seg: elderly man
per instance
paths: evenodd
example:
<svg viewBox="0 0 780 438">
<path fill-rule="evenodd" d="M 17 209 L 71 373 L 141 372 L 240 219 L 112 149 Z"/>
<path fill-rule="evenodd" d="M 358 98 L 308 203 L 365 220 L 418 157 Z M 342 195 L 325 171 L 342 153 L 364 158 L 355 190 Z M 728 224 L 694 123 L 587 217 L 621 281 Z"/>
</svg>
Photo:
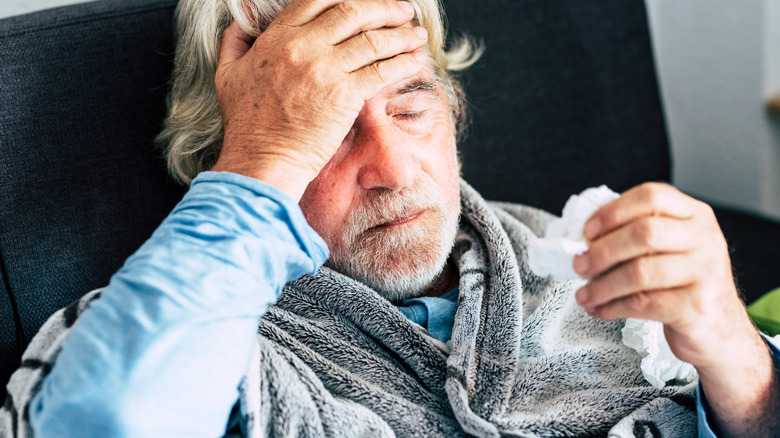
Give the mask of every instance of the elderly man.
<svg viewBox="0 0 780 438">
<path fill-rule="evenodd" d="M 664 185 L 650 184 L 632 189 L 594 214 L 584 227 L 590 250 L 574 259 L 574 269 L 589 281 L 556 282 L 529 272 L 526 250 L 552 216 L 525 206 L 488 203 L 459 178 L 455 141 L 463 109 L 458 86 L 448 72 L 467 66 L 477 57 L 466 42 L 444 52 L 441 18 L 433 1 L 357 0 L 294 0 L 286 7 L 270 0 L 247 1 L 185 0 L 180 4 L 177 58 L 168 120 L 162 136 L 172 172 L 192 187 L 150 239 L 103 288 L 49 319 L 24 356 L 44 365 L 16 372 L 8 387 L 20 411 L 3 410 L 3 432 L 43 436 L 202 436 L 228 435 L 513 436 L 691 436 L 698 429 L 702 435 L 765 436 L 778 433 L 778 385 L 772 349 L 753 328 L 736 293 L 725 242 L 710 208 Z M 701 382 L 655 389 L 642 379 L 638 354 L 620 344 L 621 317 L 660 320 L 673 353 L 696 367 Z"/>
</svg>

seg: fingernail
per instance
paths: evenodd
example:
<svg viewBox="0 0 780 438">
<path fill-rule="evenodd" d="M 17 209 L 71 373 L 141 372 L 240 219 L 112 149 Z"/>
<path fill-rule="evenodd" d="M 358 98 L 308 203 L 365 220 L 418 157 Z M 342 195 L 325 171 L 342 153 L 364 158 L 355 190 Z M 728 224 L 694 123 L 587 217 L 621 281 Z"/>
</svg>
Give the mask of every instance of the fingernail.
<svg viewBox="0 0 780 438">
<path fill-rule="evenodd" d="M 583 254 L 575 256 L 573 262 L 573 266 L 576 272 L 582 276 L 586 276 L 588 274 L 589 264 L 589 259 L 587 255 Z"/>
<path fill-rule="evenodd" d="M 419 63 L 423 63 L 427 62 L 428 57 L 425 51 L 420 50 L 418 51 L 413 52 L 413 54 L 415 58 Z"/>
<path fill-rule="evenodd" d="M 415 11 L 414 6 L 410 3 L 406 1 L 399 1 L 400 6 L 403 8 L 406 13 L 412 13 L 412 15 Z"/>
<path fill-rule="evenodd" d="M 427 39 L 427 32 L 425 28 L 418 26 L 413 29 L 416 34 L 422 39 Z"/>
<path fill-rule="evenodd" d="M 588 300 L 589 296 L 589 292 L 586 285 L 582 287 L 575 293 L 575 297 L 577 301 L 580 305 L 584 305 Z"/>
<path fill-rule="evenodd" d="M 600 230 L 601 225 L 599 219 L 592 219 L 587 222 L 583 230 L 583 236 L 590 240 L 596 237 Z"/>
</svg>

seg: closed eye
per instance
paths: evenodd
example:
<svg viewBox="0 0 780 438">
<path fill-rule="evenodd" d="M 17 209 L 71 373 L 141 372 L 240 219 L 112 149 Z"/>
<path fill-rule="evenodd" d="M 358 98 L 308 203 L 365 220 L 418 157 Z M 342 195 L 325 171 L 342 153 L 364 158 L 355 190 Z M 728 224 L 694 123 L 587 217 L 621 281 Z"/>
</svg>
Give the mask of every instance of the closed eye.
<svg viewBox="0 0 780 438">
<path fill-rule="evenodd" d="M 394 116 L 398 118 L 399 118 L 403 120 L 407 120 L 412 121 L 420 119 L 424 114 L 424 111 L 421 111 L 417 112 L 411 112 L 399 113 Z"/>
</svg>

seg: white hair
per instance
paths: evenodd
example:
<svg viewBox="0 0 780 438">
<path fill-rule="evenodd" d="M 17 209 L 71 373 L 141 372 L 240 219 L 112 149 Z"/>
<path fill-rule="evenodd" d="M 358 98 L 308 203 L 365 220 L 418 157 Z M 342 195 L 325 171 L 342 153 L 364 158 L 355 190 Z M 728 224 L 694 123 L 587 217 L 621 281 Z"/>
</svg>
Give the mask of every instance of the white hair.
<svg viewBox="0 0 780 438">
<path fill-rule="evenodd" d="M 214 81 L 223 31 L 235 20 L 246 33 L 258 37 L 291 0 L 181 0 L 176 11 L 176 48 L 174 66 L 171 79 L 171 90 L 167 100 L 168 112 L 162 131 L 155 140 L 164 151 L 169 171 L 173 177 L 188 185 L 198 173 L 208 170 L 215 164 L 220 152 L 223 135 L 222 121 L 217 101 Z M 452 116 L 453 129 L 458 136 L 462 133 L 466 123 L 465 98 L 460 83 L 450 73 L 462 70 L 474 63 L 482 53 L 482 47 L 464 36 L 453 42 L 449 50 L 445 50 L 445 31 L 442 8 L 438 0 L 409 0 L 417 11 L 415 21 L 428 31 L 427 51 L 431 68 L 447 97 Z"/>
</svg>

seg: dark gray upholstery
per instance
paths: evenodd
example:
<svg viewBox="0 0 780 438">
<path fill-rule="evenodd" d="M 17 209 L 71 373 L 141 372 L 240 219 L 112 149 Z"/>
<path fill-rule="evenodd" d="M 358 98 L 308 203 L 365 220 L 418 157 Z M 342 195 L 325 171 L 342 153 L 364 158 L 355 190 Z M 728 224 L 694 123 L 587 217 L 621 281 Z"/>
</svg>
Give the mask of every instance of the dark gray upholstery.
<svg viewBox="0 0 780 438">
<path fill-rule="evenodd" d="M 173 51 L 171 23 L 175 0 L 104 0 L 0 20 L 0 255 L 0 383 L 19 365 L 21 351 L 49 315 L 92 288 L 103 286 L 128 255 L 141 244 L 184 192 L 166 177 L 162 162 L 151 142 L 160 127 Z M 487 48 L 484 59 L 465 76 L 475 121 L 467 142 L 462 147 L 465 178 L 490 198 L 524 202 L 558 212 L 569 194 L 603 182 L 620 191 L 646 180 L 668 180 L 669 157 L 642 0 L 444 0 L 453 28 L 484 38 Z M 724 229 L 735 248 L 735 263 L 750 301 L 780 282 L 780 272 L 774 265 L 780 258 L 780 225 L 725 211 Z"/>
<path fill-rule="evenodd" d="M 568 196 L 591 186 L 605 184 L 620 192 L 646 181 L 668 181 L 670 164 L 667 140 L 656 81 L 643 0 L 608 0 L 590 1 L 574 0 L 534 1 L 502 0 L 487 2 L 446 0 L 445 5 L 452 33 L 464 32 L 484 39 L 486 46 L 484 58 L 464 75 L 474 121 L 470 135 L 461 150 L 465 178 L 480 191 L 496 198 L 524 203 L 559 212 Z"/>
<path fill-rule="evenodd" d="M 0 21 L 0 203 L 0 251 L 4 290 L 3 297 L 0 378 L 4 383 L 18 365 L 21 351 L 49 315 L 91 289 L 105 285 L 113 272 L 151 233 L 181 195 L 182 189 L 166 179 L 165 167 L 153 149 L 152 139 L 160 129 L 173 46 L 171 16 L 176 3 L 143 0 L 127 2 L 108 0 L 52 10 Z M 6 316 L 12 312 L 8 298 L 13 298 L 18 317 Z"/>
<path fill-rule="evenodd" d="M 729 244 L 733 268 L 737 282 L 738 288 L 742 291 L 744 301 L 751 303 L 765 293 L 780 286 L 780 224 L 743 213 L 723 208 L 715 207 L 715 212 L 722 230 Z"/>
</svg>

